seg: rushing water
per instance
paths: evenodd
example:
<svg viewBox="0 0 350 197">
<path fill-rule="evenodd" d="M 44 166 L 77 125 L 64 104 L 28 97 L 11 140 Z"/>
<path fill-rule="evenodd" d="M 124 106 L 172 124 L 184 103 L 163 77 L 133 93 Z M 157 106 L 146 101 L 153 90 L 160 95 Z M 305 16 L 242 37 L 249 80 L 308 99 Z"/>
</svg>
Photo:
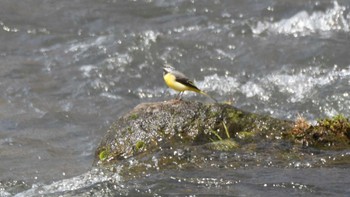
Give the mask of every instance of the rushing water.
<svg viewBox="0 0 350 197">
<path fill-rule="evenodd" d="M 162 80 L 162 64 L 170 63 L 195 80 L 197 85 L 221 101 L 229 101 L 236 107 L 249 111 L 292 120 L 300 114 L 312 122 L 316 119 L 341 113 L 350 116 L 350 1 L 260 0 L 231 1 L 217 0 L 175 0 L 78 0 L 44 1 L 30 0 L 22 1 L 0 0 L 0 196 L 10 196 L 17 193 L 21 196 L 55 193 L 71 195 L 78 195 L 81 188 L 89 188 L 93 194 L 110 195 L 192 195 L 199 194 L 236 196 L 327 195 L 346 196 L 349 192 L 350 175 L 349 150 L 306 154 L 306 161 L 300 158 L 279 162 L 271 155 L 260 156 L 264 151 L 248 156 L 243 153 L 227 156 L 229 162 L 239 162 L 238 167 L 226 168 L 207 166 L 203 169 L 185 169 L 179 172 L 158 172 L 141 179 L 124 183 L 118 174 L 108 175 L 91 168 L 95 148 L 111 122 L 140 102 L 161 101 L 174 97 L 175 93 L 167 88 Z M 205 97 L 186 92 L 185 99 L 209 102 Z M 333 160 L 334 165 L 325 165 Z M 99 192 L 98 187 L 105 188 Z"/>
</svg>

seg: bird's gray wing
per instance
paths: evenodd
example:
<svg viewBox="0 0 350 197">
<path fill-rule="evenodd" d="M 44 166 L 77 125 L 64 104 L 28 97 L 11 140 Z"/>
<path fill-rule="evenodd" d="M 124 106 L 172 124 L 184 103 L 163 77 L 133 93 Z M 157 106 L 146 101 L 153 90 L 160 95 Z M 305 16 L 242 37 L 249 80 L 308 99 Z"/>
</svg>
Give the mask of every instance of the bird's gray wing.
<svg viewBox="0 0 350 197">
<path fill-rule="evenodd" d="M 180 77 L 177 76 L 175 80 L 180 83 L 195 89 L 199 91 L 200 91 L 198 87 L 196 87 L 192 81 L 185 77 L 186 78 Z"/>
<path fill-rule="evenodd" d="M 198 87 L 196 87 L 196 85 L 182 73 L 178 71 L 174 70 L 171 72 L 175 77 L 175 81 L 176 81 L 190 87 L 195 89 L 199 91 L 200 91 Z"/>
</svg>

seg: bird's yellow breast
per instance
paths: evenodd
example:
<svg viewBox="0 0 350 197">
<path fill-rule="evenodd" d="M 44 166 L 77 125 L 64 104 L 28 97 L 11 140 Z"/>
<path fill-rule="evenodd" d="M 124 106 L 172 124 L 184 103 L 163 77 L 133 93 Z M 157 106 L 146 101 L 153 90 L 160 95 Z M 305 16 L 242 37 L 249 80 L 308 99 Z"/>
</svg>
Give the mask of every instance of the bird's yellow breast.
<svg viewBox="0 0 350 197">
<path fill-rule="evenodd" d="M 177 91 L 181 91 L 180 92 L 188 90 L 190 91 L 194 91 L 193 88 L 190 87 L 178 82 L 175 80 L 176 78 L 173 74 L 169 73 L 168 73 L 163 76 L 164 80 L 167 85 L 168 86 L 173 89 Z"/>
</svg>

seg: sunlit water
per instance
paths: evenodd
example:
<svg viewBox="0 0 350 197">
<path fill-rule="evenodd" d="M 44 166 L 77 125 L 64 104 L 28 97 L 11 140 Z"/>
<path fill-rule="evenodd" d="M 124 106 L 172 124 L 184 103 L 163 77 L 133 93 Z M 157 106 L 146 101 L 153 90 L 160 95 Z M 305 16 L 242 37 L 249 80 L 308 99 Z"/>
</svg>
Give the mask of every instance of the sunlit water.
<svg viewBox="0 0 350 197">
<path fill-rule="evenodd" d="M 211 194 L 245 196 L 314 195 L 331 195 L 346 196 L 349 192 L 350 175 L 348 171 L 350 164 L 342 161 L 350 155 L 349 151 L 323 152 L 319 154 L 307 153 L 307 161 L 300 158 L 281 162 L 268 155 L 259 156 L 229 155 L 227 162 L 239 162 L 238 166 L 223 168 L 209 165 L 204 168 L 151 174 L 146 178 L 124 183 L 118 174 L 108 175 L 91 169 L 94 151 L 109 124 L 139 103 L 153 101 L 162 101 L 174 97 L 176 93 L 168 89 L 163 83 L 161 66 L 166 63 L 171 64 L 195 80 L 197 85 L 221 101 L 229 101 L 235 106 L 244 110 L 292 120 L 300 114 L 311 121 L 340 113 L 350 116 L 350 61 L 349 57 L 350 41 L 350 3 L 346 1 L 252 1 L 165 1 L 161 0 L 139 1 L 79 1 L 0 1 L 0 170 L 0 196 L 10 196 L 17 193 L 21 196 L 55 193 L 62 194 L 70 190 L 77 191 L 82 188 L 92 188 L 94 194 L 149 195 L 190 195 Z M 187 92 L 184 99 L 211 102 L 207 98 Z M 97 184 L 105 190 L 98 193 Z M 339 165 L 326 165 L 333 160 Z M 78 195 L 78 191 L 66 195 Z M 235 157 L 246 158 L 235 161 Z"/>
</svg>

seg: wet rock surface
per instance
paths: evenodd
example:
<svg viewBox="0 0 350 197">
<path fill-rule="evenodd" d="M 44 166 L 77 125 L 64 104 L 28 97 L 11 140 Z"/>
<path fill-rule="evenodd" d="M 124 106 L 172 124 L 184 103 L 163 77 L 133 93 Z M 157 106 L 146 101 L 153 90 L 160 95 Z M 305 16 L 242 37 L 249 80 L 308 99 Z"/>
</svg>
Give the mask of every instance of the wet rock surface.
<svg viewBox="0 0 350 197">
<path fill-rule="evenodd" d="M 113 123 L 105 136 L 102 140 L 96 152 L 95 165 L 106 166 L 131 157 L 143 160 L 152 160 L 152 156 L 157 155 L 167 154 L 167 150 L 174 154 L 173 150 L 179 150 L 176 154 L 183 156 L 192 157 L 195 155 L 199 155 L 204 152 L 217 151 L 233 151 L 247 143 L 256 142 L 261 143 L 277 139 L 281 139 L 283 134 L 291 130 L 293 126 L 293 122 L 284 120 L 280 120 L 264 115 L 259 115 L 242 111 L 227 104 L 206 104 L 198 102 L 173 100 L 165 102 L 140 104 L 128 113 Z M 165 164 L 173 163 L 175 158 L 170 159 L 168 158 L 161 162 Z M 256 148 L 259 146 L 255 143 L 248 146 Z"/>
<path fill-rule="evenodd" d="M 344 149 L 349 148 L 349 123 L 348 119 L 340 115 L 334 118 L 319 120 L 317 125 L 312 125 L 300 116 L 296 121 L 281 120 L 265 115 L 260 115 L 243 111 L 227 104 L 213 103 L 206 104 L 201 102 L 177 100 L 171 100 L 166 102 L 146 103 L 140 104 L 112 124 L 96 151 L 94 165 L 108 168 L 116 164 L 122 168 L 117 169 L 109 168 L 117 171 L 123 175 L 134 177 L 152 170 L 168 169 L 195 168 L 208 165 L 223 166 L 227 165 L 219 158 L 238 153 L 252 154 L 263 151 L 265 156 L 270 155 L 284 163 L 296 157 L 300 157 L 309 145 L 312 148 Z M 236 166 L 232 160 L 229 165 Z"/>
</svg>

